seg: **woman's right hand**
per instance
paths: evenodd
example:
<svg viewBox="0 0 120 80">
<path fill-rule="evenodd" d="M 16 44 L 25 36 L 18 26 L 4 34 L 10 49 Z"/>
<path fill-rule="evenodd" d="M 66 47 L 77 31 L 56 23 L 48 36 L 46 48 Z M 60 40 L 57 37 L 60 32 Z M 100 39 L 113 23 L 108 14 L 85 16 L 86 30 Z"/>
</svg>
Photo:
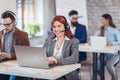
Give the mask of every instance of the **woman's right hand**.
<svg viewBox="0 0 120 80">
<path fill-rule="evenodd" d="M 57 64 L 58 62 L 56 58 L 52 56 L 47 58 L 48 64 Z"/>
</svg>

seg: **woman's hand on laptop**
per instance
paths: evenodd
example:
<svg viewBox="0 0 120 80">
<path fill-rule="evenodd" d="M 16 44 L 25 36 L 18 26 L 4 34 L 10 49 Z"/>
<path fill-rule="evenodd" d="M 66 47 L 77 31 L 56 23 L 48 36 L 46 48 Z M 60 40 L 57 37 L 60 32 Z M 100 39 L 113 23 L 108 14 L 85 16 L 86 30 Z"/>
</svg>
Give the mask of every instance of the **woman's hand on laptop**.
<svg viewBox="0 0 120 80">
<path fill-rule="evenodd" d="M 50 57 L 48 57 L 47 60 L 49 64 L 57 64 L 58 62 L 56 58 L 52 56 Z"/>
<path fill-rule="evenodd" d="M 110 43 L 107 43 L 107 46 L 112 46 L 112 43 L 108 42 Z"/>
<path fill-rule="evenodd" d="M 4 59 L 5 58 L 9 59 L 12 58 L 11 54 L 5 52 L 1 52 L 0 55 L 0 59 Z"/>
</svg>

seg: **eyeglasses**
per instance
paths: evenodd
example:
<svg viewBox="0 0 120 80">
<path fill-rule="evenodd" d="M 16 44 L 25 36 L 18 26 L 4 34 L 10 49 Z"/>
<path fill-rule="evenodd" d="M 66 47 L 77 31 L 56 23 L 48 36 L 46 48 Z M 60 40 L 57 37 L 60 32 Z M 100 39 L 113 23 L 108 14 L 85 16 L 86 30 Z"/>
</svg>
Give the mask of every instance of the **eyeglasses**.
<svg viewBox="0 0 120 80">
<path fill-rule="evenodd" d="M 77 20 L 79 18 L 77 17 L 72 17 L 73 20 Z"/>
<path fill-rule="evenodd" d="M 10 26 L 13 22 L 9 23 L 4 24 L 4 23 L 1 25 L 6 26 Z"/>
</svg>

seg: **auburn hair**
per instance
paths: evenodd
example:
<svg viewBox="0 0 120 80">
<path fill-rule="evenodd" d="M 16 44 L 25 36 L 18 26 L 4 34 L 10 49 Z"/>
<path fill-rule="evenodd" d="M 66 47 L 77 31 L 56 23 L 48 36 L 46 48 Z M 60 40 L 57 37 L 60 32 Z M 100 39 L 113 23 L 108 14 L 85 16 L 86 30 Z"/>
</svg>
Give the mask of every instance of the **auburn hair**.
<svg viewBox="0 0 120 80">
<path fill-rule="evenodd" d="M 71 38 L 75 37 L 74 36 L 71 31 L 66 18 L 64 16 L 60 15 L 57 16 L 56 16 L 52 19 L 51 23 L 52 27 L 51 28 L 53 27 L 54 22 L 58 21 L 59 22 L 63 24 L 65 29 L 65 36 L 66 36 L 71 39 Z"/>
</svg>

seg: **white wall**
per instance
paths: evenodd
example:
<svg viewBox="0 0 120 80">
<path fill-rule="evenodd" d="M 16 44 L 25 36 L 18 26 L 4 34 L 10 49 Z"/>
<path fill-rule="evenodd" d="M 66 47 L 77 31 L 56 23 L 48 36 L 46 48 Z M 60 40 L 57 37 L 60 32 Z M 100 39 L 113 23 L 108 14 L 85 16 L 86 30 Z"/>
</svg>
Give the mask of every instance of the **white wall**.
<svg viewBox="0 0 120 80">
<path fill-rule="evenodd" d="M 16 13 L 16 0 L 0 0 L 0 7 L 1 5 L 0 10 L 0 14 L 7 10 L 10 10 Z"/>
<path fill-rule="evenodd" d="M 55 16 L 56 9 L 55 8 L 55 0 L 43 0 L 43 26 L 44 38 L 46 38 L 47 34 L 47 33 L 50 29 L 51 25 L 51 21 L 54 16 Z"/>
<path fill-rule="evenodd" d="M 0 17 L 2 13 L 7 10 L 10 10 L 16 13 L 16 0 L 0 0 Z M 1 20 L 0 18 L 0 22 L 1 24 Z"/>
<path fill-rule="evenodd" d="M 79 16 L 83 16 L 80 18 L 79 17 L 79 22 L 87 26 L 88 25 L 87 18 L 87 11 L 86 0 L 56 0 L 56 11 L 57 15 L 64 15 L 68 20 L 69 23 L 69 19 L 68 14 L 70 10 L 77 10 L 79 12 Z"/>
</svg>

